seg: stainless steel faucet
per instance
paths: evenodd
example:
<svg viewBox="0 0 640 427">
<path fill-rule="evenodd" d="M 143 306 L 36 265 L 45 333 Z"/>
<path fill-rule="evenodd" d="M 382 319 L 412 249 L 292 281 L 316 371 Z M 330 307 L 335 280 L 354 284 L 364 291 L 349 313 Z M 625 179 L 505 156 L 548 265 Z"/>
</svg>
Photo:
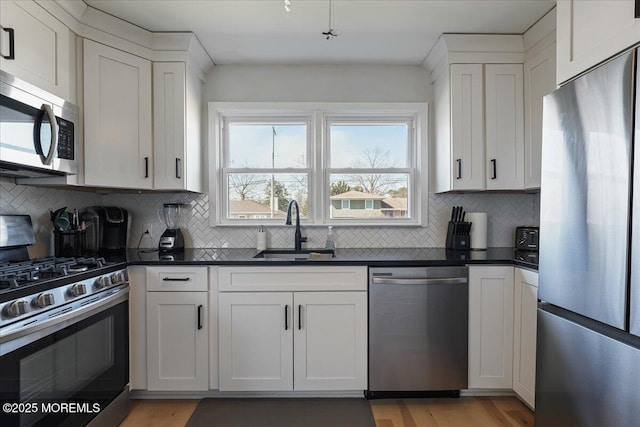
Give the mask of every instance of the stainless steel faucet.
<svg viewBox="0 0 640 427">
<path fill-rule="evenodd" d="M 301 234 L 300 223 L 299 206 L 296 200 L 292 199 L 289 203 L 287 209 L 287 215 L 285 225 L 292 225 L 292 206 L 295 206 L 296 214 L 296 220 L 295 227 L 296 225 L 295 234 L 295 251 L 301 251 L 302 242 L 307 242 L 307 237 L 303 237 Z"/>
</svg>

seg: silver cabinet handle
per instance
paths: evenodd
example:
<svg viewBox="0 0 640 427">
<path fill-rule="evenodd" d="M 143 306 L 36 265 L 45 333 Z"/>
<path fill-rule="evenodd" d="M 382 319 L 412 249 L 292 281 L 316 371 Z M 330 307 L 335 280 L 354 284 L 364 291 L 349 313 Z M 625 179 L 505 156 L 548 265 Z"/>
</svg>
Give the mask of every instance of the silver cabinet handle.
<svg viewBox="0 0 640 427">
<path fill-rule="evenodd" d="M 464 284 L 468 282 L 468 279 L 464 277 L 454 278 L 435 278 L 431 279 L 423 278 L 399 278 L 377 277 L 373 277 L 372 281 L 375 284 L 382 284 L 405 285 L 426 285 L 449 284 Z"/>
</svg>

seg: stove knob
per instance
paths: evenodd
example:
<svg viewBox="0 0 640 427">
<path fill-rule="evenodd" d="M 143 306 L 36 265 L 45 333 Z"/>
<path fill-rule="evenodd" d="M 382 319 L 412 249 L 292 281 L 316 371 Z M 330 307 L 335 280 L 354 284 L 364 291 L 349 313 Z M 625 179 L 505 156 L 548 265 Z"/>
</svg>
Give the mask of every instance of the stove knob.
<svg viewBox="0 0 640 427">
<path fill-rule="evenodd" d="M 122 272 L 116 272 L 110 276 L 111 282 L 114 284 L 121 284 L 127 281 L 124 273 Z"/>
<path fill-rule="evenodd" d="M 6 309 L 7 313 L 10 317 L 17 317 L 24 314 L 28 311 L 28 302 L 24 300 L 16 300 L 9 304 Z"/>
<path fill-rule="evenodd" d="M 102 276 L 96 280 L 95 285 L 97 289 L 100 289 L 105 288 L 111 285 L 111 280 L 109 276 Z"/>
<path fill-rule="evenodd" d="M 69 288 L 69 294 L 74 297 L 77 297 L 86 294 L 86 288 L 85 284 L 81 283 L 76 283 L 78 284 L 75 284 Z"/>
<path fill-rule="evenodd" d="M 41 308 L 43 308 L 54 304 L 55 302 L 54 295 L 51 293 L 43 293 L 39 295 L 38 295 L 35 300 L 37 306 Z"/>
</svg>

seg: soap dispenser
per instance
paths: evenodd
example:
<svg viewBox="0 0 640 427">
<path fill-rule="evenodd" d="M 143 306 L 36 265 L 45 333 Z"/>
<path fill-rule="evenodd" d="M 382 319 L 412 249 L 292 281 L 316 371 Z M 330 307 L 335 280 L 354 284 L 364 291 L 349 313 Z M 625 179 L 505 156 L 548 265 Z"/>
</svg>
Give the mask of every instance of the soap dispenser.
<svg viewBox="0 0 640 427">
<path fill-rule="evenodd" d="M 333 234 L 333 226 L 328 226 L 328 230 L 327 235 L 325 247 L 327 249 L 335 250 L 336 246 Z"/>
</svg>

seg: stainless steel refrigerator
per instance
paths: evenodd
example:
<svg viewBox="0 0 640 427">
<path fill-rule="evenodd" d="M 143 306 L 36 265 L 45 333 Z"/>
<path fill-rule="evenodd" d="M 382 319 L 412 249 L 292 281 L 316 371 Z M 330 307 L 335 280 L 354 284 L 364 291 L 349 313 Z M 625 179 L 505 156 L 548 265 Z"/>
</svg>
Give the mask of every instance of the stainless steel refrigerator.
<svg viewBox="0 0 640 427">
<path fill-rule="evenodd" d="M 620 56 L 567 84 L 545 97 L 544 104 L 540 232 L 538 329 L 535 426 L 540 427 L 636 427 L 640 425 L 640 120 L 637 63 L 638 52 L 634 50 Z"/>
</svg>

